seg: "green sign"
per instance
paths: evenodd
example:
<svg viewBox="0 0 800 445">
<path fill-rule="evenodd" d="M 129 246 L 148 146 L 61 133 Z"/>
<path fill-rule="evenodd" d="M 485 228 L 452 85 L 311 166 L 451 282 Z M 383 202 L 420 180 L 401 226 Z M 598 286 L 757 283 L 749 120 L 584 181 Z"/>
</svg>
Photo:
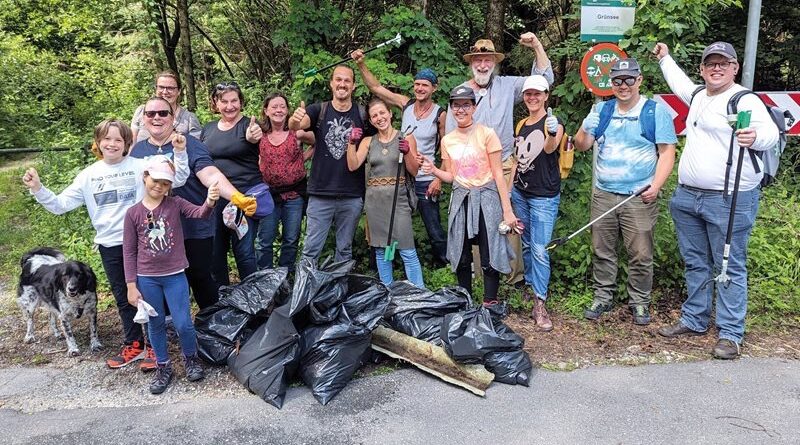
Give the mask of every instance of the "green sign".
<svg viewBox="0 0 800 445">
<path fill-rule="evenodd" d="M 635 1 L 631 0 L 581 0 L 581 40 L 599 42 L 618 42 L 623 37 L 624 33 L 633 26 L 635 13 Z"/>
</svg>

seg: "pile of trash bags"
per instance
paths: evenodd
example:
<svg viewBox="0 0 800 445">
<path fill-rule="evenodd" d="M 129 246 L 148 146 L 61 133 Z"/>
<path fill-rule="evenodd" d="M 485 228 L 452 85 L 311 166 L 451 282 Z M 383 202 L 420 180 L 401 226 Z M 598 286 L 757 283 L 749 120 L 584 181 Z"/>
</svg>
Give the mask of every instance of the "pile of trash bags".
<svg viewBox="0 0 800 445">
<path fill-rule="evenodd" d="M 211 364 L 228 366 L 237 379 L 249 390 L 277 408 L 282 408 L 288 384 L 298 375 L 324 406 L 345 387 L 359 367 L 370 360 L 372 331 L 381 323 L 401 332 L 443 347 L 454 360 L 465 363 L 482 363 L 503 383 L 528 385 L 531 362 L 522 348 L 523 340 L 500 321 L 500 316 L 482 308 L 473 309 L 468 293 L 461 287 L 450 287 L 434 292 L 418 288 L 406 281 L 395 282 L 387 287 L 376 278 L 350 273 L 354 261 L 326 262 L 318 266 L 314 261 L 304 259 L 298 264 L 293 287 L 289 288 L 286 268 L 260 270 L 237 285 L 221 288 L 219 302 L 197 314 L 195 321 L 200 356 Z"/>
</svg>

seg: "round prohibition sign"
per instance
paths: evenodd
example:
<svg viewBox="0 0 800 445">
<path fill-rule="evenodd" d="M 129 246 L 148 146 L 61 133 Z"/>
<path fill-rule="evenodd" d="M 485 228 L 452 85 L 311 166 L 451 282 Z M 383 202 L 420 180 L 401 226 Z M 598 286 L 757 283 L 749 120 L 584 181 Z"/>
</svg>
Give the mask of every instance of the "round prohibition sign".
<svg viewBox="0 0 800 445">
<path fill-rule="evenodd" d="M 623 58 L 627 58 L 627 54 L 615 44 L 611 43 L 600 43 L 590 48 L 584 56 L 581 65 L 581 78 L 584 85 L 590 92 L 596 95 L 605 97 L 613 95 L 609 74 L 612 66 L 616 61 Z"/>
</svg>

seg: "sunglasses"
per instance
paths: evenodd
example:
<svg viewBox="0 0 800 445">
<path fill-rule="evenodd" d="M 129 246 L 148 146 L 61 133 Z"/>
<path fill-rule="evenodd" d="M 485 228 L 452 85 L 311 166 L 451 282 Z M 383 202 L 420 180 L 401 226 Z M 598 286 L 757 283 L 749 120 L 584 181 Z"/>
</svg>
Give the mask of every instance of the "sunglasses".
<svg viewBox="0 0 800 445">
<path fill-rule="evenodd" d="M 239 90 L 240 88 L 237 82 L 224 82 L 216 85 L 215 88 L 218 91 L 222 91 L 230 89 Z"/>
<path fill-rule="evenodd" d="M 147 226 L 148 230 L 154 230 L 156 227 L 154 220 L 154 217 L 152 211 L 148 211 L 146 215 Z"/>
<path fill-rule="evenodd" d="M 632 86 L 636 83 L 637 79 L 638 78 L 630 77 L 626 77 L 624 78 L 617 78 L 611 79 L 612 85 L 616 86 L 620 86 L 624 83 L 628 86 Z"/>
<path fill-rule="evenodd" d="M 161 117 L 166 117 L 173 114 L 171 110 L 151 110 L 149 111 L 144 111 L 144 115 L 149 118 L 153 118 L 157 115 Z"/>
</svg>

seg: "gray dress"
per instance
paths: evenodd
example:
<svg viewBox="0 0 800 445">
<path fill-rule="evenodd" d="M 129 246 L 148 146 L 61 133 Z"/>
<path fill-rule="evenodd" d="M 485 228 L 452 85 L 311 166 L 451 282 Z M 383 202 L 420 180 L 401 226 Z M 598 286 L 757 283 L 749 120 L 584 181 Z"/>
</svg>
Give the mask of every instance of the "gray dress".
<svg viewBox="0 0 800 445">
<path fill-rule="evenodd" d="M 380 143 L 376 134 L 371 140 L 366 160 L 368 175 L 364 208 L 366 212 L 370 239 L 369 244 L 373 247 L 386 247 L 395 187 L 394 183 L 397 173 L 398 159 L 400 155 L 398 146 L 399 138 L 395 138 L 387 144 Z M 398 196 L 392 237 L 392 241 L 398 241 L 398 249 L 414 249 L 414 243 L 412 221 L 412 210 L 408 200 L 405 184 L 401 183 L 398 190 Z M 371 180 L 385 183 L 387 185 L 369 185 Z M 401 174 L 401 181 L 406 176 L 404 165 Z"/>
</svg>

